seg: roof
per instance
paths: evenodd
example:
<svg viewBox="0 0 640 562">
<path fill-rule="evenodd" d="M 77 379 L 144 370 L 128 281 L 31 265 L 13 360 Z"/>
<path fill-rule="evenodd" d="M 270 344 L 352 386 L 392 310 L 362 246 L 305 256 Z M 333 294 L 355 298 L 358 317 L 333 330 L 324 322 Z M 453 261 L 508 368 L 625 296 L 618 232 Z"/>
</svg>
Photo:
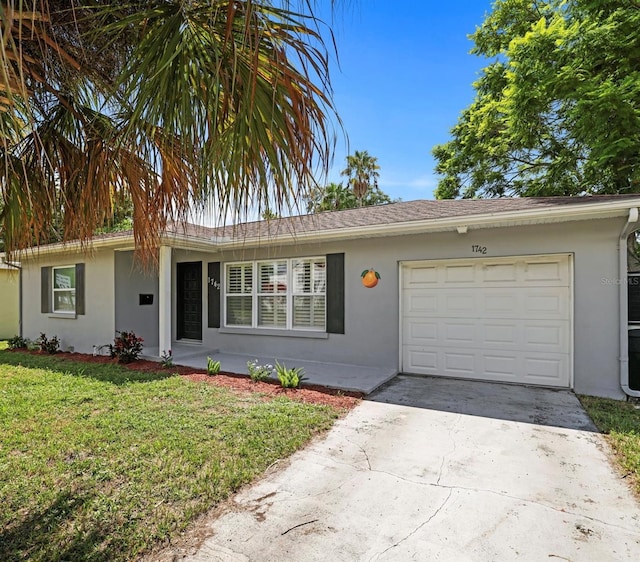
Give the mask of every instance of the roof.
<svg viewBox="0 0 640 562">
<path fill-rule="evenodd" d="M 311 239 L 315 241 L 377 236 L 385 236 L 453 230 L 465 227 L 480 228 L 628 216 L 628 209 L 640 206 L 640 194 L 562 197 L 437 200 L 418 200 L 268 220 L 242 223 L 212 228 L 193 224 L 175 224 L 169 227 L 165 240 L 170 246 L 209 251 L 236 246 L 246 247 L 276 242 L 289 243 Z M 98 235 L 93 241 L 93 246 L 133 247 L 132 231 Z M 81 244 L 71 243 L 39 247 L 39 251 L 72 251 Z"/>
<path fill-rule="evenodd" d="M 200 237 L 207 235 L 213 238 L 247 238 L 272 237 L 288 233 L 295 234 L 387 225 L 401 224 L 457 218 L 465 219 L 476 216 L 496 216 L 508 213 L 560 209 L 571 207 L 585 208 L 599 204 L 626 201 L 637 201 L 640 205 L 640 193 L 629 195 L 612 195 L 573 197 L 515 198 L 432 200 L 421 200 L 402 202 L 337 211 L 329 211 L 316 214 L 290 217 L 265 221 L 259 221 L 208 229 L 191 225 L 186 233 Z"/>
</svg>

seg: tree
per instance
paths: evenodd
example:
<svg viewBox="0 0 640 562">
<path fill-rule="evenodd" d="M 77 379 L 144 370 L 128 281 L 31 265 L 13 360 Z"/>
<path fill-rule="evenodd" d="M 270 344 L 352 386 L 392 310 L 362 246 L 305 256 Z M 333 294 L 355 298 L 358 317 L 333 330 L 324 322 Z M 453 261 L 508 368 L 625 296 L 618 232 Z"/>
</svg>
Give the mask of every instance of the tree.
<svg viewBox="0 0 640 562">
<path fill-rule="evenodd" d="M 10 251 L 49 241 L 53 220 L 59 216 L 61 237 L 86 241 L 113 216 L 119 202 L 131 200 L 135 247 L 149 258 L 170 220 L 185 220 L 191 208 L 203 208 L 214 201 L 221 214 L 265 208 L 270 200 L 286 207 L 315 185 L 314 173 L 328 168 L 332 143 L 331 116 L 333 109 L 326 51 L 313 10 L 314 2 L 303 0 L 276 2 L 269 0 L 134 0 L 124 3 L 108 0 L 73 2 L 58 0 L 3 0 L 0 4 L 0 23 L 2 34 L 0 93 L 0 150 L 3 164 L 0 179 L 0 236 Z"/>
<path fill-rule="evenodd" d="M 364 197 L 369 189 L 377 188 L 377 181 L 380 167 L 377 164 L 377 158 L 372 156 L 366 151 L 355 151 L 355 154 L 346 156 L 347 166 L 340 174 L 348 178 L 348 182 L 358 202 L 358 206 L 362 206 Z"/>
<path fill-rule="evenodd" d="M 492 12 L 472 36 L 475 44 L 472 53 L 493 59 L 475 84 L 476 98 L 464 111 L 452 131 L 452 140 L 432 149 L 437 162 L 436 171 L 442 176 L 435 194 L 440 198 L 517 195 L 532 196 L 633 192 L 640 191 L 640 30 L 640 4 L 623 0 L 497 0 Z"/>
<path fill-rule="evenodd" d="M 307 210 L 308 213 L 316 213 L 326 211 L 349 209 L 366 206 L 385 204 L 400 201 L 398 200 L 393 200 L 376 185 L 367 191 L 361 202 L 357 199 L 352 189 L 340 183 L 331 183 L 323 187 L 317 188 L 306 198 Z"/>
</svg>

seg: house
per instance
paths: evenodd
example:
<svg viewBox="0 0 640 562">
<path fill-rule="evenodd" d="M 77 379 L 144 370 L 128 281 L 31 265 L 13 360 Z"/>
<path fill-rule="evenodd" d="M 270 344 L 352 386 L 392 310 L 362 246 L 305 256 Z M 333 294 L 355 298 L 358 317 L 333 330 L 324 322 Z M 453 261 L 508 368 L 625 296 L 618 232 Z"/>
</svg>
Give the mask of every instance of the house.
<svg viewBox="0 0 640 562">
<path fill-rule="evenodd" d="M 11 264 L 0 262 L 0 340 L 11 338 L 19 333 L 19 296 L 20 292 L 19 285 L 19 268 Z"/>
<path fill-rule="evenodd" d="M 640 388 L 630 388 L 628 353 L 627 238 L 639 226 L 639 195 L 508 199 L 415 201 L 214 228 L 189 226 L 166 235 L 159 250 L 159 271 L 149 276 L 135 268 L 131 232 L 96 237 L 88 254 L 75 244 L 45 246 L 23 256 L 22 270 L 24 298 L 22 316 L 25 337 L 35 338 L 41 332 L 60 337 L 64 346 L 86 353 L 113 340 L 115 330 L 132 330 L 145 339 L 146 349 L 158 355 L 184 343 L 229 353 L 294 358 L 408 373 L 568 388 L 580 393 L 621 398 L 640 395 Z M 365 288 L 360 275 L 372 268 L 382 278 L 374 288 Z"/>
</svg>

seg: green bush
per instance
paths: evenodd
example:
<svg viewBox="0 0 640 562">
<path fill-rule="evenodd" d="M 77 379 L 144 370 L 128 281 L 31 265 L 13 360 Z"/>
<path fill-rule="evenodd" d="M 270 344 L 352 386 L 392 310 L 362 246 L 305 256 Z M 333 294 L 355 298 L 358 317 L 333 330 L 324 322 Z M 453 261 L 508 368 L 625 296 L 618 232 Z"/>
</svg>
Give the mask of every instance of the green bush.
<svg viewBox="0 0 640 562">
<path fill-rule="evenodd" d="M 136 336 L 133 331 L 116 331 L 117 335 L 114 340 L 114 344 L 109 344 L 110 356 L 113 358 L 117 358 L 119 362 L 124 364 L 133 362 L 139 359 L 143 348 L 142 342 L 144 341 L 143 338 Z"/>
<path fill-rule="evenodd" d="M 276 374 L 283 388 L 298 388 L 304 379 L 304 370 L 302 367 L 292 368 L 287 368 L 283 363 L 282 365 L 276 362 Z"/>
<path fill-rule="evenodd" d="M 28 338 L 24 338 L 20 335 L 16 335 L 8 340 L 8 345 L 9 349 L 27 349 L 29 345 L 30 341 Z"/>
<path fill-rule="evenodd" d="M 221 367 L 221 363 L 222 362 L 213 360 L 211 357 L 207 357 L 207 374 L 213 376 L 213 375 L 217 375 L 220 373 Z"/>
<path fill-rule="evenodd" d="M 40 333 L 40 335 L 36 342 L 42 352 L 45 352 L 51 354 L 55 354 L 59 351 L 60 347 L 60 342 L 57 336 L 53 336 L 52 338 L 48 339 L 45 333 Z"/>
<path fill-rule="evenodd" d="M 259 365 L 257 358 L 253 361 L 248 361 L 247 364 L 248 372 L 250 379 L 254 382 L 259 382 L 267 380 L 274 371 L 273 366 L 269 364 L 267 365 Z"/>
</svg>

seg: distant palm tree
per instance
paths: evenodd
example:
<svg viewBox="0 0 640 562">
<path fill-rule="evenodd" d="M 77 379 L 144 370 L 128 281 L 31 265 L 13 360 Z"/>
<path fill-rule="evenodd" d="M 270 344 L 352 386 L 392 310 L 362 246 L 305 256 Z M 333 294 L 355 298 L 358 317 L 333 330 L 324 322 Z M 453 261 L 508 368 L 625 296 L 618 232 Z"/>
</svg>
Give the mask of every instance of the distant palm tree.
<svg viewBox="0 0 640 562">
<path fill-rule="evenodd" d="M 136 247 L 150 257 L 169 221 L 185 219 L 194 203 L 203 208 L 213 200 L 222 216 L 229 210 L 240 212 L 274 201 L 286 206 L 314 185 L 317 169 L 327 170 L 332 147 L 331 115 L 334 111 L 329 81 L 327 56 L 309 0 L 152 0 L 86 0 L 82 3 L 58 0 L 1 0 L 0 5 L 0 70 L 0 236 L 9 252 L 56 238 L 86 240 L 114 214 L 119 202 L 131 200 Z M 295 3 L 304 14 L 291 10 Z"/>
<path fill-rule="evenodd" d="M 362 206 L 363 199 L 369 189 L 378 186 L 377 181 L 380 167 L 377 164 L 377 158 L 372 156 L 366 151 L 355 151 L 355 154 L 346 156 L 347 166 L 340 174 L 348 177 L 349 183 L 358 202 L 358 207 Z"/>
</svg>

